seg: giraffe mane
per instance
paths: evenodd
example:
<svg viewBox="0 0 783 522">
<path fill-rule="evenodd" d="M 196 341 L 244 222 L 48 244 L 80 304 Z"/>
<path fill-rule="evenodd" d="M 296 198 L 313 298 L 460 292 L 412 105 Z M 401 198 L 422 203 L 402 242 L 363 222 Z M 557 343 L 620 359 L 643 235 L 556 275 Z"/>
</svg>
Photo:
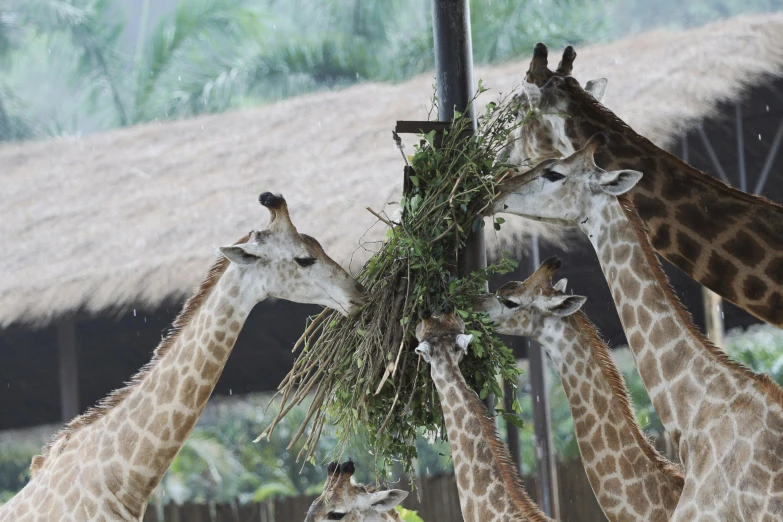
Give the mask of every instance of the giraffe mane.
<svg viewBox="0 0 783 522">
<path fill-rule="evenodd" d="M 132 393 L 175 343 L 182 331 L 190 322 L 195 313 L 207 298 L 230 263 L 228 259 L 222 256 L 214 262 L 205 278 L 185 303 L 182 309 L 173 322 L 169 331 L 154 350 L 151 360 L 147 363 L 121 387 L 111 392 L 97 403 L 82 414 L 74 418 L 70 421 L 54 435 L 50 441 L 42 450 L 41 454 L 33 457 L 30 468 L 32 478 L 44 464 L 53 446 L 59 441 L 68 437 L 78 430 L 94 423 L 120 404 Z M 234 243 L 244 243 L 249 239 L 249 234 Z"/>
<path fill-rule="evenodd" d="M 681 489 L 684 485 L 684 478 L 678 467 L 662 456 L 654 447 L 637 422 L 632 408 L 629 394 L 624 380 L 613 360 L 608 347 L 596 327 L 583 312 L 579 311 L 565 319 L 575 322 L 575 328 L 582 333 L 588 344 L 591 351 L 595 356 L 602 374 L 607 381 L 633 436 L 647 458 L 657 470 L 664 474 Z"/>
<path fill-rule="evenodd" d="M 646 225 L 636 211 L 628 195 L 623 193 L 618 199 L 625 214 L 631 223 L 646 260 L 656 280 L 670 303 L 675 313 L 692 337 L 703 346 L 716 363 L 724 367 L 737 376 L 748 379 L 757 384 L 766 395 L 783 407 L 783 390 L 768 374 L 756 372 L 739 362 L 734 360 L 724 351 L 713 343 L 694 325 L 691 314 L 687 311 L 675 293 L 650 242 Z"/>
<path fill-rule="evenodd" d="M 488 442 L 494 460 L 498 466 L 507 492 L 517 508 L 532 522 L 551 522 L 550 518 L 545 515 L 529 496 L 525 490 L 518 472 L 510 456 L 507 446 L 499 437 L 495 423 L 486 407 L 468 386 L 464 378 L 458 379 L 457 384 L 467 389 L 470 398 L 468 406 L 474 413 L 479 421 L 483 434 Z M 458 367 L 456 375 L 463 376 Z M 450 360 L 450 364 L 456 364 L 454 361 Z"/>
<path fill-rule="evenodd" d="M 663 156 L 670 163 L 687 172 L 698 182 L 708 185 L 752 205 L 760 204 L 783 214 L 783 207 L 763 196 L 748 193 L 734 188 L 722 181 L 694 167 L 670 152 L 657 146 L 647 138 L 638 133 L 612 111 L 596 99 L 581 87 L 575 79 L 571 82 L 571 78 L 567 78 L 563 80 L 567 87 L 567 91 L 578 101 L 581 107 L 586 106 L 598 115 L 587 115 L 596 120 L 609 123 L 609 127 L 602 130 L 610 133 L 609 144 L 609 152 L 612 150 L 612 137 L 616 134 L 625 139 L 629 139 L 646 148 L 655 150 L 656 154 Z"/>
</svg>

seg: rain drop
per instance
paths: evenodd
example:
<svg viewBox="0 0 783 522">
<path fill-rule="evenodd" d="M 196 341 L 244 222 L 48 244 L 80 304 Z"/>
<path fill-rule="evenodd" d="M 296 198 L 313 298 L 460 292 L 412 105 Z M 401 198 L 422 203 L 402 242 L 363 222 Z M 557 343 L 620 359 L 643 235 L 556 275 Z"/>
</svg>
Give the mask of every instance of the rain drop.
<svg viewBox="0 0 783 522">
<path fill-rule="evenodd" d="M 233 394 L 233 392 L 231 388 L 229 391 L 229 395 L 232 396 Z"/>
<path fill-rule="evenodd" d="M 133 309 L 133 316 L 136 317 L 137 313 L 136 314 L 136 309 Z"/>
</svg>

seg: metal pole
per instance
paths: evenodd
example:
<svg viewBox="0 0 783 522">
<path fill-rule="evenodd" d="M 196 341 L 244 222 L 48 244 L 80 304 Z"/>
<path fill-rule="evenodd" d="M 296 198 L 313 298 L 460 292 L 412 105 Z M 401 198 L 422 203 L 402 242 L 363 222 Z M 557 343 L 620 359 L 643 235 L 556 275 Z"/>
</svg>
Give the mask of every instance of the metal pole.
<svg viewBox="0 0 783 522">
<path fill-rule="evenodd" d="M 473 95 L 473 68 L 469 0 L 433 0 L 433 25 L 435 60 L 439 114 L 439 121 L 453 121 L 454 109 L 464 114 Z M 473 122 L 473 130 L 476 131 L 476 121 L 474 109 L 470 107 L 470 116 Z"/>
<path fill-rule="evenodd" d="M 761 195 L 763 189 L 765 185 L 766 181 L 778 152 L 783 136 L 783 118 L 781 121 L 777 129 L 766 158 L 765 162 L 754 190 L 754 194 Z"/>
<path fill-rule="evenodd" d="M 521 473 L 521 452 L 519 434 L 519 429 L 511 422 L 506 422 L 507 443 L 510 456 L 517 470 Z M 517 388 L 515 383 L 504 380 L 504 408 L 508 413 L 513 413 L 513 403 L 516 398 Z M 525 342 L 520 337 L 510 337 L 511 341 L 506 344 L 511 348 L 517 343 Z"/>
<path fill-rule="evenodd" d="M 473 68 L 469 0 L 433 0 L 433 27 L 439 121 L 453 121 L 455 110 L 467 115 L 471 118 L 474 133 L 476 129 L 476 121 L 474 107 L 469 105 L 474 93 L 473 88 Z M 479 228 L 475 233 L 471 234 L 464 249 L 460 252 L 460 274 L 464 275 L 487 266 L 483 227 Z"/>
<path fill-rule="evenodd" d="M 536 464 L 540 490 L 539 503 L 544 512 L 551 517 L 559 520 L 560 516 L 556 461 L 554 454 L 551 430 L 551 421 L 549 399 L 544 350 L 537 342 L 530 340 L 528 346 L 528 355 L 534 427 Z M 531 271 L 536 270 L 540 264 L 540 258 L 538 240 L 537 236 L 533 236 L 531 248 Z"/>
<path fill-rule="evenodd" d="M 76 345 L 75 323 L 71 320 L 62 319 L 57 324 L 57 337 L 59 372 L 61 420 L 69 421 L 79 413 L 78 368 Z"/>
</svg>

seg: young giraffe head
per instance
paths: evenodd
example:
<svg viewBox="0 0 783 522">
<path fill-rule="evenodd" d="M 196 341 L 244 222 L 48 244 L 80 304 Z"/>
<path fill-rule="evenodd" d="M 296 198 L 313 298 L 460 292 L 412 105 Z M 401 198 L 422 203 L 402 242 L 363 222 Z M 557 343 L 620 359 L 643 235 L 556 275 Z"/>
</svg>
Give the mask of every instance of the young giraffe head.
<svg viewBox="0 0 783 522">
<path fill-rule="evenodd" d="M 523 282 L 509 282 L 498 289 L 495 294 L 475 298 L 473 302 L 474 310 L 487 313 L 494 323 L 498 333 L 536 338 L 543 333 L 546 320 L 560 320 L 577 312 L 586 301 L 586 297 L 564 294 L 567 280 L 562 279 L 552 286 L 552 277 L 561 266 L 561 261 L 554 257 L 544 261 L 536 271 Z"/>
<path fill-rule="evenodd" d="M 586 223 L 595 209 L 601 209 L 604 203 L 631 190 L 642 177 L 642 173 L 632 170 L 605 171 L 595 165 L 594 154 L 606 146 L 606 136 L 600 133 L 593 136 L 583 148 L 565 159 L 544 161 L 529 171 L 514 177 L 503 183 L 493 205 L 493 211 L 518 215 L 526 218 L 563 226 L 571 227 Z"/>
<path fill-rule="evenodd" d="M 241 272 L 241 291 L 260 297 L 274 297 L 302 303 L 318 304 L 335 309 L 344 315 L 355 314 L 364 303 L 367 295 L 365 289 L 339 265 L 327 255 L 317 240 L 310 236 L 298 233 L 289 216 L 287 205 L 282 196 L 266 192 L 259 197 L 260 203 L 271 211 L 271 221 L 264 230 L 251 232 L 244 242 L 220 248 L 221 253 Z"/>
<path fill-rule="evenodd" d="M 458 366 L 465 354 L 473 336 L 464 334 L 465 326 L 463 321 L 458 315 L 451 313 L 450 307 L 445 307 L 443 315 L 434 318 L 428 311 L 424 314 L 422 319 L 416 328 L 416 337 L 419 343 L 415 350 L 426 362 L 431 364 L 433 374 L 449 366 L 458 370 Z"/>
<path fill-rule="evenodd" d="M 323 494 L 313 502 L 306 517 L 305 522 L 319 522 L 339 520 L 346 522 L 397 522 L 401 520 L 394 508 L 408 496 L 408 492 L 400 490 L 379 490 L 354 482 L 352 478 L 355 468 L 353 461 L 347 461 L 341 465 L 336 462 L 330 463 L 327 468 L 327 479 L 324 485 Z"/>
<path fill-rule="evenodd" d="M 516 129 L 511 137 L 511 146 L 509 161 L 512 163 L 533 165 L 546 159 L 564 157 L 573 153 L 576 147 L 567 130 L 571 128 L 569 120 L 565 115 L 572 113 L 570 90 L 574 89 L 591 95 L 594 101 L 601 102 L 607 85 L 607 79 L 603 78 L 588 81 L 583 89 L 571 75 L 576 53 L 570 45 L 564 51 L 562 59 L 555 71 L 549 70 L 547 60 L 548 50 L 544 44 L 538 43 L 534 50 L 534 54 L 522 86 L 522 93 L 512 98 L 518 122 L 528 117 L 527 122 Z"/>
</svg>

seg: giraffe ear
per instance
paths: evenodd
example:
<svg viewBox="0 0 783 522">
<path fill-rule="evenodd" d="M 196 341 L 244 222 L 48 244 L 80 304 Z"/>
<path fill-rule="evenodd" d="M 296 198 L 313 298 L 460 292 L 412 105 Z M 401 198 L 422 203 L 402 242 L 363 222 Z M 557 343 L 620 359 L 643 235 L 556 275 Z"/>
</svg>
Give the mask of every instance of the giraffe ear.
<svg viewBox="0 0 783 522">
<path fill-rule="evenodd" d="M 607 87 L 608 81 L 606 78 L 599 78 L 588 81 L 585 86 L 585 90 L 589 93 L 599 102 L 601 102 L 605 93 Z"/>
<path fill-rule="evenodd" d="M 376 512 L 388 512 L 399 504 L 408 496 L 408 492 L 401 490 L 392 489 L 373 493 L 370 496 L 370 505 Z"/>
<path fill-rule="evenodd" d="M 619 170 L 615 171 L 603 172 L 598 175 L 597 183 L 601 190 L 610 195 L 617 196 L 624 194 L 633 188 L 643 176 L 641 172 L 630 170 Z"/>
<path fill-rule="evenodd" d="M 259 261 L 260 257 L 248 251 L 248 247 L 247 244 L 239 244 L 237 245 L 227 246 L 219 248 L 220 252 L 231 262 L 241 266 L 249 266 Z"/>
<path fill-rule="evenodd" d="M 553 285 L 553 289 L 556 291 L 561 292 L 565 292 L 566 290 L 567 282 L 567 278 L 563 278 Z"/>
<path fill-rule="evenodd" d="M 583 305 L 586 302 L 587 298 L 583 296 L 571 295 L 560 295 L 547 298 L 542 307 L 546 312 L 558 317 L 563 317 L 571 315 L 577 312 Z"/>
<path fill-rule="evenodd" d="M 414 351 L 422 357 L 426 363 L 430 363 L 431 361 L 430 348 L 430 344 L 425 341 L 421 341 Z"/>
<path fill-rule="evenodd" d="M 469 345 L 473 338 L 473 334 L 458 334 L 456 340 L 457 344 L 462 351 L 466 351 Z"/>
<path fill-rule="evenodd" d="M 523 81 L 522 85 L 526 96 L 529 103 L 531 107 L 537 107 L 539 104 L 541 96 L 541 92 L 540 88 L 536 85 L 527 81 Z"/>
</svg>

